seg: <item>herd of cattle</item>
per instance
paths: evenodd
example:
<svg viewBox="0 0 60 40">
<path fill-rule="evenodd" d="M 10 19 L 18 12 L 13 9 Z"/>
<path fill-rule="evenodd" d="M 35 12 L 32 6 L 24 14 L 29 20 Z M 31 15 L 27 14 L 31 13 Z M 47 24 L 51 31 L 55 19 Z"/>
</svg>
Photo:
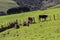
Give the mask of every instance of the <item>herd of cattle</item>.
<svg viewBox="0 0 60 40">
<path fill-rule="evenodd" d="M 14 21 L 16 22 L 8 23 L 10 24 L 6 27 L 5 27 L 2 25 L 1 24 L 0 32 L 2 32 L 8 29 L 13 28 L 14 28 L 18 29 L 19 27 L 18 20 Z M 29 24 L 36 23 L 35 21 L 35 17 L 28 17 L 28 21 L 23 22 L 23 26 L 29 26 Z M 45 19 L 43 20 L 46 21 L 46 17 L 47 19 L 48 15 L 39 15 L 39 20 L 42 21 L 41 19 Z"/>
</svg>

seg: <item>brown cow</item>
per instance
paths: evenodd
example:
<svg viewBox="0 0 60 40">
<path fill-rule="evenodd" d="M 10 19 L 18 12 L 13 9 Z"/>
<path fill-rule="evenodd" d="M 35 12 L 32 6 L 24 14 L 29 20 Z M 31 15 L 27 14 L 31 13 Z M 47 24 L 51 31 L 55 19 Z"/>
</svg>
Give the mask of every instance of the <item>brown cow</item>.
<svg viewBox="0 0 60 40">
<path fill-rule="evenodd" d="M 29 26 L 29 22 L 28 21 L 24 21 L 26 22 L 23 22 L 23 26 Z"/>
<path fill-rule="evenodd" d="M 28 22 L 31 23 L 35 23 L 35 18 L 33 17 L 28 17 Z"/>
</svg>

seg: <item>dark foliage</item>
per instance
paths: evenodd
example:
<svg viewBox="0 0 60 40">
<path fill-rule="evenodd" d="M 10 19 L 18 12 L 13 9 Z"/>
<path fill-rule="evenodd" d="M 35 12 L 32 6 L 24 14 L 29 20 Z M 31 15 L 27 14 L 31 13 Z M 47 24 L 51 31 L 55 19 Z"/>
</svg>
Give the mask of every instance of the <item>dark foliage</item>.
<svg viewBox="0 0 60 40">
<path fill-rule="evenodd" d="M 12 8 L 7 10 L 7 14 L 14 14 L 23 12 L 27 12 L 31 10 L 27 7 L 18 7 L 16 8 Z"/>
</svg>

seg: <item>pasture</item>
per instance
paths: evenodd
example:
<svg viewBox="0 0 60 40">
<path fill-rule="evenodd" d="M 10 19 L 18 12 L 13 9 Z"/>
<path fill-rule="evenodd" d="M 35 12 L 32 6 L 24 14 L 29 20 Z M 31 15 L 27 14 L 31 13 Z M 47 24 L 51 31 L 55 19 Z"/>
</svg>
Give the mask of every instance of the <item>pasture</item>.
<svg viewBox="0 0 60 40">
<path fill-rule="evenodd" d="M 30 24 L 29 28 L 28 26 L 20 26 L 20 28 L 18 29 L 13 28 L 6 30 L 5 31 L 0 33 L 0 40 L 60 40 L 60 10 L 59 12 L 60 8 L 55 8 L 55 9 L 41 10 L 34 11 L 30 12 L 20 13 L 22 14 L 16 14 L 4 16 L 0 16 L 0 25 L 2 25 L 6 26 L 10 23 L 8 22 L 14 22 L 17 18 L 19 25 L 21 22 L 21 24 L 26 20 L 27 20 L 28 17 L 31 16 L 35 17 L 36 24 Z M 47 14 L 48 16 L 47 20 L 44 22 L 39 22 L 38 18 L 39 17 L 37 16 L 43 14 Z M 53 15 L 55 15 L 55 19 L 54 16 Z"/>
</svg>

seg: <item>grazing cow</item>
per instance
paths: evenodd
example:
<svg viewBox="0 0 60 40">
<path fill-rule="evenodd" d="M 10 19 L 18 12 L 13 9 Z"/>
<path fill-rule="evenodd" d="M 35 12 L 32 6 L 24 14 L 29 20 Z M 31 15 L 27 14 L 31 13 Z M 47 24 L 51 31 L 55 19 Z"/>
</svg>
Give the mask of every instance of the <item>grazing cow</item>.
<svg viewBox="0 0 60 40">
<path fill-rule="evenodd" d="M 8 29 L 13 28 L 15 24 L 14 23 L 10 23 L 8 27 Z"/>
<path fill-rule="evenodd" d="M 2 32 L 6 30 L 14 27 L 14 28 L 18 29 L 19 27 L 17 19 L 15 22 L 9 23 L 10 24 L 6 27 L 5 27 L 2 25 L 1 24 L 0 32 Z M 9 34 L 9 33 L 8 32 L 8 34 Z"/>
<path fill-rule="evenodd" d="M 19 28 L 19 25 L 17 24 L 16 23 L 14 27 L 17 29 Z"/>
<path fill-rule="evenodd" d="M 31 23 L 35 23 L 35 18 L 33 17 L 28 17 L 28 22 Z"/>
<path fill-rule="evenodd" d="M 28 21 L 24 21 L 26 22 L 23 22 L 23 26 L 29 26 L 29 22 Z"/>
<path fill-rule="evenodd" d="M 15 24 L 14 23 L 10 23 L 8 26 L 8 29 L 13 28 Z"/>
<path fill-rule="evenodd" d="M 48 15 L 39 15 L 39 19 L 41 22 L 41 19 L 45 19 L 43 20 L 46 21 L 46 17 L 47 19 Z"/>
<path fill-rule="evenodd" d="M 14 23 L 15 25 L 14 26 L 17 30 L 19 28 L 18 21 L 17 19 Z"/>
</svg>

